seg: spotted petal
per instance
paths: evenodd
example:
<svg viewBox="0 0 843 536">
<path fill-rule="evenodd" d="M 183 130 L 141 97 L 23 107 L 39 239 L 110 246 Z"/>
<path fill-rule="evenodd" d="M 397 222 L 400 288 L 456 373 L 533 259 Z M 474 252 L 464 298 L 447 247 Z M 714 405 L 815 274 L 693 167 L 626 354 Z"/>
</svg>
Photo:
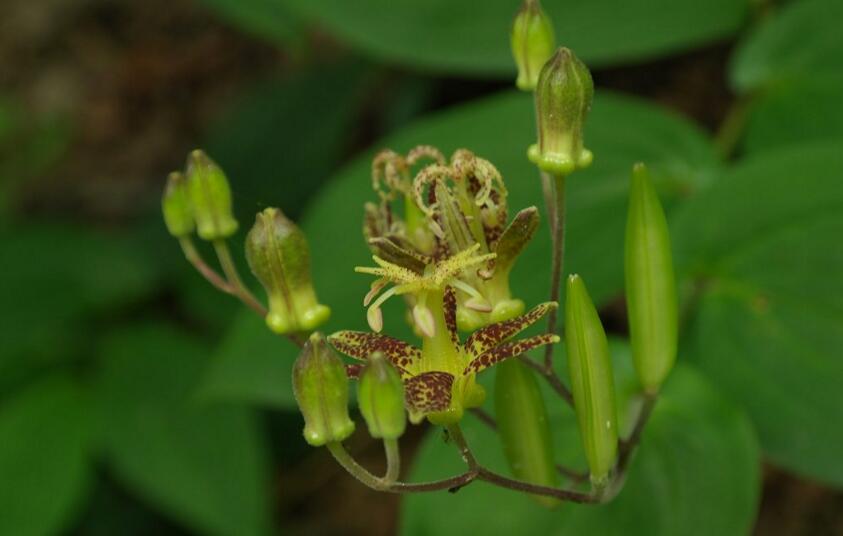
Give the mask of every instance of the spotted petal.
<svg viewBox="0 0 843 536">
<path fill-rule="evenodd" d="M 457 319 L 456 315 L 457 311 L 457 302 L 455 290 L 451 286 L 447 286 L 444 291 L 443 304 L 443 309 L 446 327 L 448 331 L 451 341 L 455 347 L 459 347 L 460 342 L 457 330 Z"/>
<path fill-rule="evenodd" d="M 444 411 L 450 406 L 454 376 L 450 373 L 438 371 L 430 371 L 406 380 L 404 384 L 406 402 L 410 412 L 419 415 L 426 415 L 432 413 Z"/>
<path fill-rule="evenodd" d="M 505 359 L 522 354 L 534 348 L 548 344 L 555 344 L 560 340 L 557 335 L 543 334 L 528 338 L 502 344 L 484 353 L 472 360 L 464 370 L 462 374 L 478 373 L 495 364 Z"/>
<path fill-rule="evenodd" d="M 366 332 L 352 331 L 339 331 L 327 337 L 327 341 L 338 351 L 353 358 L 364 361 L 368 360 L 369 356 L 375 352 L 382 352 L 400 372 L 403 377 L 409 376 L 409 372 L 419 359 L 422 351 L 403 341 L 384 335 Z"/>
<path fill-rule="evenodd" d="M 546 302 L 537 306 L 525 314 L 507 321 L 500 322 L 489 325 L 474 332 L 465 343 L 465 349 L 470 355 L 477 357 L 493 348 L 527 328 L 557 306 L 556 302 Z"/>
</svg>

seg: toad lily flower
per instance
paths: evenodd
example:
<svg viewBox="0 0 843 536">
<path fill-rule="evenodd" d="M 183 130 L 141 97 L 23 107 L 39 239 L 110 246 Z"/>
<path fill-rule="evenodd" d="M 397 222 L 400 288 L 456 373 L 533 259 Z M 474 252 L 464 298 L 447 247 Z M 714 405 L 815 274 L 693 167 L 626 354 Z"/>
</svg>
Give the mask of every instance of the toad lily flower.
<svg viewBox="0 0 843 536">
<path fill-rule="evenodd" d="M 439 151 L 429 146 L 420 146 L 410 151 L 406 158 L 391 151 L 385 151 L 376 156 L 373 165 L 373 185 L 380 195 L 381 204 L 367 204 L 364 232 L 375 255 L 401 267 L 417 271 L 421 265 L 454 257 L 473 248 L 482 256 L 487 255 L 485 262 L 463 266 L 458 279 L 472 288 L 472 292 L 456 283 L 458 304 L 457 319 L 460 329 L 470 331 L 491 323 L 509 319 L 524 312 L 524 302 L 512 298 L 509 285 L 509 274 L 517 257 L 532 237 L 538 225 L 538 209 L 531 207 L 520 211 L 507 227 L 507 191 L 500 173 L 491 163 L 464 149 L 456 151 L 448 164 Z M 423 158 L 434 161 L 424 167 L 411 180 L 410 169 Z M 397 199 L 403 199 L 403 218 L 392 206 Z M 416 323 L 417 317 L 413 315 L 413 322 L 418 330 L 424 329 Z M 409 297 L 410 307 L 416 306 Z"/>
<path fill-rule="evenodd" d="M 457 300 L 455 288 L 447 284 L 443 290 L 430 290 L 427 301 L 434 326 L 433 335 L 423 337 L 422 348 L 417 348 L 405 342 L 382 334 L 353 331 L 340 331 L 329 336 L 328 341 L 337 351 L 364 362 L 374 353 L 379 352 L 388 358 L 398 371 L 404 384 L 405 400 L 411 422 L 418 423 L 426 417 L 434 424 L 448 424 L 457 422 L 461 419 L 465 409 L 480 406 L 485 398 L 485 391 L 475 380 L 476 374 L 505 359 L 519 355 L 531 349 L 560 341 L 557 335 L 543 334 L 515 341 L 511 339 L 557 306 L 555 302 L 543 303 L 521 316 L 505 321 L 491 324 L 474 332 L 461 344 L 457 331 Z M 348 371 L 351 377 L 359 373 L 360 365 L 349 365 Z"/>
</svg>

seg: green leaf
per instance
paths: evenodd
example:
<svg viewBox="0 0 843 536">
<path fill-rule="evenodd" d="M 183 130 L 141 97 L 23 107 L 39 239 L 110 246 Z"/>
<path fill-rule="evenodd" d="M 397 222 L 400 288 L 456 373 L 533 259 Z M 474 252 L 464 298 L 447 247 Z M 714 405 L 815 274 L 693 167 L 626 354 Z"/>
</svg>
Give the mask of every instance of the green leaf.
<svg viewBox="0 0 843 536">
<path fill-rule="evenodd" d="M 478 3 L 470 0 L 285 0 L 286 4 L 303 18 L 318 23 L 357 48 L 388 61 L 427 69 L 466 74 L 515 77 L 515 65 L 509 49 L 509 33 L 519 0 Z M 656 57 L 729 36 L 739 28 L 748 4 L 739 0 L 628 0 L 624 2 L 609 0 L 560 0 L 545 4 L 545 9 L 554 21 L 557 39 L 592 66 L 614 64 Z"/>
<path fill-rule="evenodd" d="M 718 395 L 697 372 L 686 365 L 678 365 L 672 374 L 650 420 L 622 491 L 611 503 L 604 505 L 566 505 L 557 511 L 549 511 L 538 506 L 525 495 L 477 481 L 453 494 L 443 492 L 409 495 L 403 504 L 401 520 L 402 533 L 407 535 L 477 533 L 545 534 L 618 536 L 647 535 L 745 535 L 752 527 L 758 502 L 760 481 L 758 450 L 751 426 L 745 416 Z M 409 480 L 420 481 L 450 476 L 466 468 L 454 446 L 443 442 L 440 433 L 434 431 L 425 440 L 415 461 Z M 503 473 L 505 466 L 496 435 L 477 420 L 468 416 L 464 421 L 464 433 L 480 462 Z M 566 463 L 582 458 L 573 413 L 556 397 L 557 404 L 551 405 L 551 419 Z M 620 383 L 634 382 L 628 349 L 621 353 L 615 344 L 616 378 L 623 377 Z M 622 414 L 630 414 L 630 406 L 622 405 Z M 456 515 L 439 515 L 447 511 Z"/>
<path fill-rule="evenodd" d="M 372 279 L 353 272 L 352 266 L 372 264 L 361 234 L 363 202 L 375 199 L 370 180 L 371 157 L 376 150 L 387 147 L 403 152 L 418 144 L 434 144 L 448 153 L 463 146 L 494 162 L 508 182 L 510 214 L 529 205 L 543 206 L 537 169 L 526 160 L 526 149 L 535 137 L 532 99 L 524 94 L 506 93 L 433 116 L 384 139 L 323 188 L 307 212 L 303 225 L 311 243 L 315 286 L 322 302 L 332 307 L 334 315 L 324 330 L 367 329 L 362 301 Z M 595 153 L 595 163 L 588 169 L 568 178 L 568 209 L 566 271 L 587 276 L 592 297 L 598 304 L 619 293 L 623 285 L 623 248 L 629 174 L 634 161 L 648 162 L 667 208 L 680 197 L 707 183 L 719 165 L 708 141 L 692 126 L 677 117 L 635 99 L 605 92 L 598 95 L 586 126 L 585 145 Z M 514 295 L 533 305 L 547 299 L 550 241 L 546 221 L 542 221 L 536 236 L 516 263 L 511 279 Z M 397 336 L 407 332 L 400 300 L 390 300 L 385 307 L 386 333 Z"/>
<path fill-rule="evenodd" d="M 250 310 L 244 310 L 238 316 L 226 334 L 212 361 L 202 382 L 198 396 L 204 400 L 233 400 L 285 409 L 297 408 L 291 385 L 292 367 L 299 351 L 289 340 L 270 331 L 263 320 Z"/>
<path fill-rule="evenodd" d="M 843 33 L 839 29 L 839 22 L 843 16 L 843 4 L 837 0 L 801 0 L 787 4 L 766 23 L 761 25 L 741 42 L 732 59 L 730 77 L 733 86 L 742 93 L 769 87 L 781 82 L 796 82 L 806 79 L 843 79 Z"/>
<path fill-rule="evenodd" d="M 0 230 L 0 241 L 3 245 L 3 276 L 0 280 L 0 336 L 0 388 L 30 370 L 69 353 L 75 344 L 92 335 L 83 325 L 94 315 L 107 310 L 114 314 L 120 306 L 144 296 L 154 287 L 155 274 L 147 260 L 129 239 L 67 224 L 41 224 Z"/>
<path fill-rule="evenodd" d="M 757 427 L 764 452 L 775 462 L 800 473 L 835 485 L 843 485 L 843 463 L 838 450 L 843 441 L 843 394 L 843 360 L 839 359 L 843 341 L 843 250 L 839 245 L 843 229 L 843 156 L 838 142 L 798 148 L 748 160 L 727 173 L 717 184 L 690 203 L 677 216 L 674 237 L 682 271 L 697 277 L 700 296 L 699 308 L 691 326 L 690 354 L 720 389 L 745 406 Z"/>
<path fill-rule="evenodd" d="M 744 149 L 748 152 L 815 140 L 843 137 L 843 110 L 839 103 L 839 97 L 843 91 L 843 33 L 839 29 L 839 22 L 843 16 L 843 4 L 837 0 L 803 0 L 789 3 L 744 39 L 737 48 L 730 66 L 731 83 L 740 93 L 753 95 L 749 109 L 744 144 Z"/>
<path fill-rule="evenodd" d="M 286 79 L 275 79 L 261 82 L 244 94 L 209 126 L 206 143 L 207 152 L 225 171 L 231 183 L 236 214 L 245 233 L 253 224 L 255 213 L 267 206 L 279 206 L 291 219 L 298 216 L 304 203 L 319 187 L 334 169 L 343 153 L 345 143 L 368 73 L 366 66 L 357 62 L 344 62 L 305 72 Z"/>
<path fill-rule="evenodd" d="M 143 499 L 194 531 L 214 535 L 260 535 L 269 533 L 269 509 L 266 485 L 270 469 L 255 414 L 237 406 L 209 407 L 197 403 L 193 396 L 208 349 L 166 327 L 144 326 L 111 335 L 102 348 L 101 403 L 103 441 L 106 457 L 116 476 Z"/>
<path fill-rule="evenodd" d="M 253 35 L 281 45 L 287 45 L 296 38 L 299 32 L 299 24 L 297 20 L 283 4 L 280 0 L 201 0 L 201 2 L 230 22 L 244 31 Z"/>
<path fill-rule="evenodd" d="M 49 377 L 4 400 L 0 413 L 0 519 L 0 533 L 18 536 L 50 534 L 63 532 L 74 518 L 88 491 L 90 474 L 89 459 L 91 443 L 91 422 L 86 398 L 78 385 L 66 377 Z"/>
</svg>

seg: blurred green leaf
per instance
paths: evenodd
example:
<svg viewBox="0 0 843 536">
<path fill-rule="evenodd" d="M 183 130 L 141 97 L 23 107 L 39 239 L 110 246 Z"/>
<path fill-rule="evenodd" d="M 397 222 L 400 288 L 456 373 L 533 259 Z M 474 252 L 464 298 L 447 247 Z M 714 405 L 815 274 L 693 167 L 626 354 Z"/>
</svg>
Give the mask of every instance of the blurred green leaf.
<svg viewBox="0 0 843 536">
<path fill-rule="evenodd" d="M 566 256 L 566 271 L 582 273 L 596 302 L 604 302 L 623 289 L 622 258 L 628 184 L 632 163 L 641 160 L 649 164 L 661 188 L 668 207 L 680 197 L 707 183 L 719 165 L 708 141 L 692 125 L 653 106 L 628 97 L 602 92 L 597 98 L 587 125 L 586 144 L 596 154 L 593 166 L 568 178 L 568 218 Z M 372 263 L 361 234 L 363 202 L 377 198 L 371 190 L 370 169 L 373 151 L 367 152 L 325 186 L 308 210 L 303 224 L 311 243 L 314 278 L 321 301 L 333 307 L 333 317 L 324 330 L 365 328 L 365 312 L 362 302 L 372 278 L 353 273 L 352 266 Z M 532 100 L 528 95 L 508 93 L 432 116 L 377 143 L 375 150 L 387 147 L 403 152 L 418 144 L 434 144 L 447 153 L 463 146 L 492 161 L 507 179 L 510 213 L 530 205 L 543 206 L 537 170 L 526 160 L 526 149 L 535 137 Z M 514 293 L 530 304 L 545 300 L 549 278 L 550 241 L 546 222 L 542 222 L 539 231 L 516 265 L 511 279 Z M 407 334 L 400 299 L 386 304 L 386 332 L 395 335 Z"/>
<path fill-rule="evenodd" d="M 244 310 L 238 316 L 227 332 L 208 369 L 201 386 L 198 395 L 202 400 L 234 400 L 280 408 L 297 408 L 291 385 L 292 366 L 298 354 L 298 350 L 290 341 L 270 331 L 263 320 L 249 310 Z"/>
<path fill-rule="evenodd" d="M 0 336 L 0 389 L 21 375 L 23 369 L 31 369 L 69 352 L 75 343 L 91 336 L 83 323 L 93 315 L 107 310 L 112 314 L 118 312 L 120 306 L 141 297 L 153 288 L 155 274 L 142 254 L 128 238 L 67 224 L 34 225 L 0 230 L 0 241 L 3 245 L 3 276 L 0 280 Z"/>
<path fill-rule="evenodd" d="M 287 5 L 304 19 L 318 23 L 349 43 L 373 55 L 390 61 L 433 70 L 476 75 L 515 76 L 515 68 L 509 48 L 509 31 L 520 0 L 478 3 L 468 0 L 283 0 Z M 740 27 L 748 3 L 738 0 L 628 0 L 624 2 L 609 0 L 560 0 L 546 3 L 545 8 L 555 23 L 557 39 L 593 66 L 615 64 L 655 57 L 729 36 Z"/>
<path fill-rule="evenodd" d="M 839 28 L 839 22 L 843 16 L 843 4 L 838 0 L 801 0 L 789 3 L 754 31 L 748 34 L 737 49 L 731 63 L 730 76 L 732 84 L 741 93 L 773 86 L 781 82 L 797 82 L 807 79 L 830 79 L 843 80 L 843 33 Z"/>
<path fill-rule="evenodd" d="M 0 534 L 20 536 L 54 534 L 62 532 L 73 519 L 82 503 L 89 487 L 89 459 L 91 443 L 91 426 L 88 403 L 80 387 L 67 377 L 49 377 L 4 400 L 0 413 Z"/>
<path fill-rule="evenodd" d="M 244 31 L 253 35 L 281 45 L 287 45 L 297 37 L 299 28 L 298 21 L 283 4 L 281 0 L 201 0 L 201 2 L 230 22 Z"/>
<path fill-rule="evenodd" d="M 407 496 L 402 509 L 402 533 L 408 535 L 479 533 L 546 534 L 619 536 L 646 535 L 745 535 L 750 529 L 755 517 L 760 485 L 758 450 L 751 426 L 745 417 L 716 393 L 699 374 L 686 365 L 680 365 L 673 372 L 650 420 L 622 491 L 611 503 L 601 506 L 568 504 L 555 511 L 544 510 L 525 495 L 476 482 L 454 494 L 439 492 Z M 415 461 L 410 480 L 420 481 L 450 476 L 466 469 L 454 446 L 444 442 L 436 430 L 427 437 Z M 464 422 L 464 432 L 480 462 L 504 473 L 505 464 L 495 433 L 469 416 Z M 574 415 L 555 397 L 550 407 L 557 448 L 565 462 L 581 457 Z M 629 365 L 616 371 L 616 376 L 632 377 Z M 626 351 L 622 357 L 627 363 L 630 357 Z M 438 514 L 446 511 L 455 514 L 445 516 Z"/>
<path fill-rule="evenodd" d="M 106 457 L 117 477 L 141 497 L 192 530 L 211 535 L 259 535 L 269 533 L 269 507 L 266 485 L 270 469 L 255 414 L 238 406 L 210 407 L 197 404 L 193 398 L 208 352 L 207 348 L 167 328 L 152 326 L 143 326 L 111 335 L 102 348 L 101 404 L 103 441 Z"/>
<path fill-rule="evenodd" d="M 840 99 L 843 94 L 843 79 L 839 82 L 816 80 L 806 80 L 793 83 L 784 83 L 763 93 L 751 106 L 743 147 L 745 151 L 749 153 L 791 145 L 839 138 L 843 138 L 843 106 Z"/>
<path fill-rule="evenodd" d="M 692 323 L 692 344 L 687 348 L 718 388 L 745 406 L 758 429 L 761 443 L 768 456 L 779 465 L 829 483 L 843 486 L 843 464 L 839 448 L 843 441 L 843 360 L 839 359 L 843 341 L 843 252 L 840 245 L 843 234 L 843 156 L 840 141 L 792 149 L 750 159 L 730 171 L 716 185 L 685 206 L 674 221 L 674 241 L 681 271 L 695 275 L 699 282 L 699 309 Z"/>
<path fill-rule="evenodd" d="M 840 96 L 843 92 L 843 34 L 839 28 L 839 22 L 843 16 L 843 3 L 838 0 L 801 0 L 788 4 L 748 35 L 739 45 L 732 59 L 730 73 L 731 82 L 738 92 L 748 95 L 750 100 L 743 150 L 750 152 L 817 140 L 843 137 L 843 108 L 840 104 Z"/>
<path fill-rule="evenodd" d="M 277 206 L 293 218 L 298 216 L 304 203 L 335 168 L 343 152 L 349 130 L 368 75 L 365 65 L 355 62 L 346 62 L 298 74 L 288 79 L 264 81 L 247 92 L 209 127 L 206 144 L 207 151 L 226 171 L 232 186 L 236 214 L 244 231 L 252 226 L 256 212 L 267 206 Z"/>
</svg>

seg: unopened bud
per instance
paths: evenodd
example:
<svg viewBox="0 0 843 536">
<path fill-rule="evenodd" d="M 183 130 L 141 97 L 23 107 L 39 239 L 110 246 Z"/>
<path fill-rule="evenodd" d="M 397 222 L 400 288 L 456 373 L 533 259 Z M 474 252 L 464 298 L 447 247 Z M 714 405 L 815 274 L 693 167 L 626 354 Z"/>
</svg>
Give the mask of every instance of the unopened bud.
<svg viewBox="0 0 843 536">
<path fill-rule="evenodd" d="M 178 238 L 188 236 L 194 231 L 195 225 L 193 213 L 188 195 L 185 178 L 181 172 L 173 172 L 169 174 L 162 200 L 162 211 L 166 227 L 171 235 Z"/>
<path fill-rule="evenodd" d="M 343 363 L 339 357 L 328 345 L 322 334 L 314 333 L 305 344 L 293 368 L 293 384 L 294 394 L 305 422 L 303 434 L 306 441 L 313 446 L 321 446 L 327 443 L 343 441 L 353 433 L 355 426 L 349 416 L 348 407 L 349 395 L 348 380 Z"/>
<path fill-rule="evenodd" d="M 318 302 L 311 280 L 309 247 L 304 233 L 278 209 L 270 207 L 257 214 L 255 223 L 246 238 L 246 257 L 251 270 L 267 292 L 269 305 L 266 323 L 275 332 L 281 334 L 313 330 L 330 318 L 330 308 Z"/>
<path fill-rule="evenodd" d="M 193 208 L 198 234 L 202 239 L 209 240 L 225 239 L 235 233 L 238 228 L 238 224 L 233 215 L 231 193 L 228 181 L 223 171 L 202 150 L 194 150 L 189 155 L 187 165 L 187 187 L 190 200 Z"/>
<path fill-rule="evenodd" d="M 535 90 L 541 68 L 553 53 L 555 42 L 552 22 L 541 7 L 539 0 L 524 0 L 524 1 L 514 20 L 510 38 L 512 53 L 518 68 L 518 76 L 516 82 L 518 88 L 525 91 Z"/>
<path fill-rule="evenodd" d="M 558 475 L 554 459 L 552 439 L 547 411 L 542 396 L 540 388 L 533 372 L 517 359 L 509 359 L 497 364 L 494 396 L 498 430 L 504 452 L 514 476 L 530 483 L 552 487 L 556 487 L 558 483 Z M 532 495 L 541 504 L 550 508 L 558 505 L 558 501 L 548 497 Z"/>
<path fill-rule="evenodd" d="M 638 378 L 646 392 L 656 393 L 674 364 L 677 350 L 678 316 L 676 290 L 669 234 L 665 215 L 646 168 L 642 163 L 634 165 L 631 182 L 626 237 L 625 258 L 626 297 L 633 359 Z"/>
<path fill-rule="evenodd" d="M 593 484 L 599 489 L 605 487 L 616 459 L 618 443 L 617 416 L 612 369 L 606 336 L 597 312 L 581 278 L 575 274 L 568 277 L 565 316 L 566 346 L 571 387 L 581 438 L 589 467 Z"/>
<path fill-rule="evenodd" d="M 592 153 L 583 147 L 583 127 L 593 99 L 593 82 L 588 68 L 568 48 L 560 47 L 555 54 L 545 65 L 541 71 L 535 93 L 535 100 L 538 136 L 538 143 L 530 147 L 528 154 L 531 161 L 544 171 L 559 174 L 567 174 L 590 165 L 593 159 Z"/>
<path fill-rule="evenodd" d="M 403 384 L 399 374 L 393 365 L 380 353 L 371 355 L 366 366 L 360 375 L 358 386 L 358 403 L 360 411 L 366 421 L 370 434 L 373 438 L 392 439 L 397 439 L 404 433 L 406 426 L 406 420 Z"/>
</svg>

